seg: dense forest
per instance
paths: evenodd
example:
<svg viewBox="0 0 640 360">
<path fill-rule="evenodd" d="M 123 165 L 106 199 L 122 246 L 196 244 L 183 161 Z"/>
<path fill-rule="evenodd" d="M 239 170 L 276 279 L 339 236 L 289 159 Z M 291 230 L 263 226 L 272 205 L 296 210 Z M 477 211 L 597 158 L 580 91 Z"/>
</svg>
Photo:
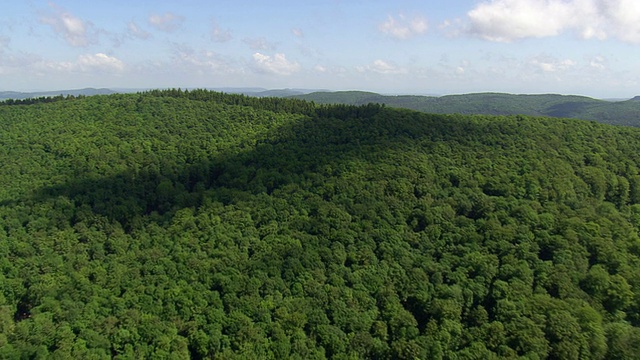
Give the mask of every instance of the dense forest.
<svg viewBox="0 0 640 360">
<path fill-rule="evenodd" d="M 631 359 L 640 357 L 640 129 L 605 125 L 589 121 L 527 116 L 437 115 L 376 105 L 320 105 L 296 99 L 246 97 L 201 90 L 168 90 L 137 93 L 13 101 L 0 105 L 0 330 L 0 358 L 15 359 L 325 359 L 497 359 L 501 358 L 558 359 Z"/>
<path fill-rule="evenodd" d="M 315 102 L 321 104 L 333 104 L 364 105 L 370 103 L 376 103 L 385 104 L 391 107 L 404 108 L 430 113 L 445 114 L 458 113 L 462 114 L 515 115 L 543 116 L 592 120 L 608 124 L 640 127 L 640 97 L 622 101 L 606 101 L 583 96 L 550 94 L 538 94 L 475 93 L 458 95 L 432 96 L 403 95 L 395 96 L 359 91 L 339 91 L 337 92 L 315 92 L 307 94 L 293 95 L 291 97 Z"/>
</svg>

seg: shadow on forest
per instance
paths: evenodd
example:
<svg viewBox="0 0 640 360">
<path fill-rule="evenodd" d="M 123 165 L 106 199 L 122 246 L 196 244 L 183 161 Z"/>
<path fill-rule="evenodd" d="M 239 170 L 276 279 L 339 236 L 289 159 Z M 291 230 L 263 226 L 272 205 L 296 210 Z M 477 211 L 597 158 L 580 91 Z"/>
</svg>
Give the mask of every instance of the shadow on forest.
<svg viewBox="0 0 640 360">
<path fill-rule="evenodd" d="M 129 170 L 110 177 L 98 178 L 79 178 L 54 186 L 42 188 L 34 192 L 32 200 L 39 202 L 66 196 L 75 204 L 74 222 L 80 221 L 88 211 L 105 216 L 111 220 L 120 222 L 126 229 L 133 229 L 135 220 L 150 214 L 170 214 L 184 207 L 197 207 L 208 197 L 226 204 L 234 203 L 241 192 L 248 194 L 270 193 L 288 184 L 313 180 L 322 182 L 323 176 L 338 176 L 352 160 L 374 161 L 390 149 L 408 144 L 415 146 L 416 139 L 427 140 L 426 144 L 453 139 L 460 141 L 471 136 L 482 136 L 483 130 L 479 124 L 468 121 L 453 121 L 455 116 L 422 114 L 417 112 L 385 108 L 379 105 L 370 104 L 363 106 L 339 106 L 325 107 L 314 116 L 309 116 L 300 121 L 274 129 L 260 139 L 247 151 L 228 149 L 220 154 L 194 164 L 183 165 L 175 168 L 149 168 L 136 171 Z"/>
<path fill-rule="evenodd" d="M 543 115 L 547 116 L 563 118 L 575 118 L 579 114 L 586 113 L 588 109 L 594 106 L 591 102 L 579 102 L 567 102 L 554 105 L 545 110 Z"/>
</svg>

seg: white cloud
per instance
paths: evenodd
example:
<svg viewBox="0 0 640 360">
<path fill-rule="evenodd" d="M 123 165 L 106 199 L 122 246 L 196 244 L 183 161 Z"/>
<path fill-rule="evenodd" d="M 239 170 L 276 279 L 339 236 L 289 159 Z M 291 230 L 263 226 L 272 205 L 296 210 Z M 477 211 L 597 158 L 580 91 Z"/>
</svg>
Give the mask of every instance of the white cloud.
<svg viewBox="0 0 640 360">
<path fill-rule="evenodd" d="M 373 72 L 381 74 L 405 74 L 408 72 L 407 69 L 398 67 L 388 62 L 378 59 L 371 64 L 366 66 L 360 66 L 356 69 L 361 72 Z"/>
<path fill-rule="evenodd" d="M 313 72 L 317 74 L 319 74 L 324 77 L 328 75 L 339 76 L 337 77 L 342 77 L 348 73 L 350 72 L 347 68 L 340 66 L 330 66 L 318 64 L 313 67 Z"/>
<path fill-rule="evenodd" d="M 607 60 L 602 56 L 596 56 L 589 60 L 589 66 L 594 69 L 599 70 L 606 70 L 607 68 Z"/>
<path fill-rule="evenodd" d="M 438 25 L 438 29 L 446 36 L 451 38 L 460 36 L 465 31 L 467 26 L 465 22 L 459 18 L 453 19 L 455 20 L 446 19 Z"/>
<path fill-rule="evenodd" d="M 561 1 L 519 0 L 495 0 L 482 3 L 468 13 L 471 24 L 471 31 L 487 40 L 507 42 L 516 39 L 528 37 L 541 37 L 557 35 L 566 25 L 566 21 L 571 14 L 570 4 Z"/>
<path fill-rule="evenodd" d="M 80 70 L 86 71 L 90 71 L 94 70 L 110 72 L 117 72 L 121 71 L 125 69 L 125 65 L 122 61 L 115 57 L 109 56 L 103 53 L 97 53 L 93 55 L 88 54 L 79 56 L 76 65 Z"/>
<path fill-rule="evenodd" d="M 568 59 L 559 60 L 546 56 L 540 56 L 531 60 L 531 64 L 544 72 L 550 73 L 568 70 L 576 66 L 577 63 L 575 61 Z"/>
<path fill-rule="evenodd" d="M 276 48 L 276 46 L 268 41 L 267 39 L 263 37 L 258 37 L 260 38 L 247 38 L 243 39 L 243 42 L 249 46 L 252 50 L 272 50 Z"/>
<path fill-rule="evenodd" d="M 424 17 L 417 15 L 411 18 L 407 17 L 401 13 L 397 18 L 389 15 L 386 21 L 380 24 L 378 27 L 380 31 L 393 37 L 400 40 L 407 39 L 414 36 L 424 34 L 428 28 L 427 21 Z"/>
<path fill-rule="evenodd" d="M 86 22 L 81 19 L 58 7 L 54 4 L 50 4 L 52 11 L 48 14 L 41 16 L 40 21 L 42 23 L 51 26 L 53 30 L 64 38 L 66 42 L 72 46 L 79 47 L 84 47 L 97 42 L 97 32 L 91 22 Z"/>
<path fill-rule="evenodd" d="M 293 35 L 299 38 L 303 38 L 304 36 L 304 34 L 302 30 L 298 28 L 292 28 L 291 31 Z"/>
<path fill-rule="evenodd" d="M 231 40 L 233 37 L 230 30 L 226 29 L 226 30 L 222 29 L 217 23 L 215 19 L 211 22 L 212 29 L 211 30 L 211 39 L 216 42 L 225 42 Z"/>
<path fill-rule="evenodd" d="M 603 39 L 614 37 L 627 42 L 640 43 L 640 2 L 633 0 L 488 0 L 479 4 L 467 14 L 469 22 L 468 32 L 491 41 L 508 42 L 523 38 L 556 36 L 571 29 L 585 39 Z"/>
<path fill-rule="evenodd" d="M 150 15 L 148 19 L 148 23 L 155 28 L 162 31 L 167 32 L 172 32 L 177 30 L 181 27 L 184 22 L 185 18 L 182 16 L 169 12 L 163 14 L 154 14 Z"/>
<path fill-rule="evenodd" d="M 151 37 L 150 33 L 140 28 L 135 22 L 132 21 L 128 23 L 127 27 L 127 31 L 130 36 L 136 38 L 143 39 L 147 39 Z"/>
<path fill-rule="evenodd" d="M 229 62 L 224 60 L 221 56 L 214 52 L 205 50 L 197 51 L 185 44 L 174 44 L 174 62 L 177 67 L 194 71 L 199 74 L 224 73 L 232 73 L 236 70 L 230 66 Z"/>
<path fill-rule="evenodd" d="M 600 0 L 601 6 L 604 5 L 604 18 L 608 26 L 610 33 L 624 41 L 632 43 L 640 43 L 640 3 L 635 0 L 608 0 L 610 1 Z"/>
<path fill-rule="evenodd" d="M 277 53 L 272 57 L 258 52 L 253 54 L 253 58 L 255 66 L 260 72 L 264 72 L 271 73 L 279 75 L 289 75 L 296 72 L 300 71 L 300 65 L 296 62 L 292 62 L 286 59 L 285 55 L 281 53 Z"/>
</svg>

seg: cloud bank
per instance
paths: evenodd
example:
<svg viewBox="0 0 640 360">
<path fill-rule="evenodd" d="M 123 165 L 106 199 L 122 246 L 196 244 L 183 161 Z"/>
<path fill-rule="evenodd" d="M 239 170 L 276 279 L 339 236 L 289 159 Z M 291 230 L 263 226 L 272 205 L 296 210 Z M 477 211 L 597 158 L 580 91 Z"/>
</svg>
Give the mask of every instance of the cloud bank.
<svg viewBox="0 0 640 360">
<path fill-rule="evenodd" d="M 631 43 L 640 43 L 640 2 L 633 0 L 493 0 L 483 2 L 467 13 L 470 33 L 490 41 L 507 42 L 525 38 L 539 38 L 559 35 L 567 31 L 575 32 L 584 39 L 598 39 L 602 40 L 612 37 Z"/>
</svg>

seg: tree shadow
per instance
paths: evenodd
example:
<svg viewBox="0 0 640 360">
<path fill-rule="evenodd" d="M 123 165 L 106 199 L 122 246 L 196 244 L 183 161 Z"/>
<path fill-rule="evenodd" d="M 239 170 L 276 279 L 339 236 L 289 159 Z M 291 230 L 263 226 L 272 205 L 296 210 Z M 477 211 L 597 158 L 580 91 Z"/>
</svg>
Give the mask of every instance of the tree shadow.
<svg viewBox="0 0 640 360">
<path fill-rule="evenodd" d="M 563 118 L 575 118 L 586 113 L 589 108 L 593 108 L 594 104 L 591 102 L 580 102 L 576 101 L 574 102 L 567 102 L 556 104 L 550 107 L 544 111 L 544 115 L 547 116 Z"/>
<path fill-rule="evenodd" d="M 458 141 L 483 133 L 478 124 L 470 121 L 453 121 L 460 116 L 425 114 L 407 110 L 391 109 L 375 104 L 360 106 L 331 106 L 318 108 L 315 114 L 273 129 L 263 136 L 247 151 L 228 149 L 201 161 L 176 168 L 164 169 L 129 169 L 113 176 L 101 177 L 81 177 L 35 190 L 30 198 L 31 201 L 42 202 L 62 197 L 70 199 L 75 208 L 72 223 L 80 221 L 89 214 L 99 214 L 122 224 L 125 229 L 132 229 L 140 218 L 152 214 L 169 215 L 182 208 L 200 206 L 207 197 L 226 204 L 237 202 L 239 194 L 269 194 L 289 184 L 322 181 L 322 176 L 337 176 L 354 161 L 374 162 L 388 150 L 404 146 L 415 146 L 415 140 L 426 140 L 430 144 L 454 139 Z"/>
</svg>

